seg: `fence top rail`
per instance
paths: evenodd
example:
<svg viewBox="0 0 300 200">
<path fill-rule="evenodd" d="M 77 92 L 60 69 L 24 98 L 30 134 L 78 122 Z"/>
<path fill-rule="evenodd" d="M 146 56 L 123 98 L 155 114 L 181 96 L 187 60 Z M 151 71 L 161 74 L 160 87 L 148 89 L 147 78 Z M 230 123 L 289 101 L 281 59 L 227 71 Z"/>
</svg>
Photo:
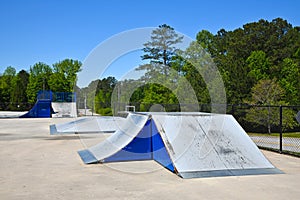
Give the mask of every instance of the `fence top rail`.
<svg viewBox="0 0 300 200">
<path fill-rule="evenodd" d="M 227 106 L 243 107 L 277 107 L 275 108 L 280 107 L 295 108 L 299 107 L 300 109 L 300 105 L 265 105 L 249 104 L 228 104 Z"/>
</svg>

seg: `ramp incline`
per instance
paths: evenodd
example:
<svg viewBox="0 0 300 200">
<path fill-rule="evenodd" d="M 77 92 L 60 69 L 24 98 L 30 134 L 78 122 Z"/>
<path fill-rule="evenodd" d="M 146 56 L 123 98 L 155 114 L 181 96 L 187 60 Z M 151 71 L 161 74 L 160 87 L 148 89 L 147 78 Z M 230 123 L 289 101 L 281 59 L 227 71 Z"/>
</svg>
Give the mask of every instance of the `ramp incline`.
<svg viewBox="0 0 300 200">
<path fill-rule="evenodd" d="M 37 100 L 35 104 L 28 112 L 23 115 L 19 116 L 21 118 L 50 118 L 51 116 L 54 112 L 52 107 L 51 104 L 53 96 L 52 92 L 50 91 L 44 90 L 40 90 L 37 95 Z"/>
<path fill-rule="evenodd" d="M 151 115 L 154 122 L 161 137 L 164 142 L 166 149 L 175 167 L 175 171 L 183 178 L 203 177 L 214 176 L 240 175 L 259 174 L 266 174 L 273 173 L 277 171 L 274 167 L 264 156 L 242 128 L 231 115 L 203 115 L 201 114 L 188 116 L 184 115 L 170 115 Z"/>
<path fill-rule="evenodd" d="M 149 115 L 138 115 L 129 113 L 123 125 L 120 129 L 116 130 L 116 132 L 105 140 L 105 141 L 101 143 L 84 150 L 78 152 L 85 164 L 87 164 L 99 162 L 103 162 L 110 157 L 117 153 L 122 153 L 126 153 L 126 152 L 130 153 L 130 151 L 126 151 L 131 148 L 123 149 L 127 145 L 131 143 L 134 139 L 142 130 L 149 119 Z M 127 156 L 123 156 L 123 159 L 127 160 L 129 155 L 125 155 Z M 110 159 L 113 161 L 119 159 Z M 150 137 L 146 137 L 144 138 L 148 139 Z M 137 153 L 138 157 L 140 155 Z"/>
<path fill-rule="evenodd" d="M 243 175 L 268 174 L 281 173 L 264 156 L 247 134 L 232 116 L 228 115 L 201 113 L 146 113 L 142 114 L 130 113 L 121 128 L 103 142 L 87 149 L 78 152 L 85 164 L 100 162 L 126 161 L 135 160 L 149 160 L 153 159 L 169 170 L 184 178 Z"/>
</svg>

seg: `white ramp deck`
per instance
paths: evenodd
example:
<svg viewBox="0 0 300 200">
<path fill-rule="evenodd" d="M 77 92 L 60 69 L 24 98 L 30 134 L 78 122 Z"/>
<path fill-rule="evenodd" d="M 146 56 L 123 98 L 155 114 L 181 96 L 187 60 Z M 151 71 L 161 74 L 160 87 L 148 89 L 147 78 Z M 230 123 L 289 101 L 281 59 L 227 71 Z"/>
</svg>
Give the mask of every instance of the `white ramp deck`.
<svg viewBox="0 0 300 200">
<path fill-rule="evenodd" d="M 166 146 L 166 148 L 175 168 L 179 175 L 184 178 L 234 175 L 265 174 L 279 172 L 264 156 L 242 128 L 231 115 L 204 114 L 198 113 L 198 115 L 184 115 L 167 113 L 167 115 L 152 114 L 152 117 L 159 132 Z"/>
<path fill-rule="evenodd" d="M 56 124 L 50 125 L 50 133 L 51 135 L 60 134 L 66 134 L 85 133 L 110 133 L 114 132 L 121 127 L 122 127 L 123 123 L 125 120 L 125 118 L 119 117 L 111 117 L 97 116 L 95 117 L 82 117 L 75 120 L 74 121 L 60 124 Z"/>
</svg>

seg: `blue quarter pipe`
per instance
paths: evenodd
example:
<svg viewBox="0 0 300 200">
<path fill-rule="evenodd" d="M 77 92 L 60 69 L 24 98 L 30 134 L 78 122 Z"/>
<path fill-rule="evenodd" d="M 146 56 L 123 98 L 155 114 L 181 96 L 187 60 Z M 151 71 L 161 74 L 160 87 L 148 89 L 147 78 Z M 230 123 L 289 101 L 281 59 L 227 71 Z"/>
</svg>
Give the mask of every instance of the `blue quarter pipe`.
<svg viewBox="0 0 300 200">
<path fill-rule="evenodd" d="M 36 104 L 34 106 L 30 111 L 25 114 L 19 117 L 22 118 L 50 118 L 51 116 L 54 112 L 51 105 L 51 100 L 44 100 L 40 99 L 42 100 L 37 100 Z"/>
<path fill-rule="evenodd" d="M 37 100 L 35 104 L 30 111 L 19 117 L 22 118 L 51 118 L 52 114 L 54 113 L 53 109 L 51 105 L 52 99 L 52 92 L 50 91 L 39 91 L 38 93 Z"/>
</svg>

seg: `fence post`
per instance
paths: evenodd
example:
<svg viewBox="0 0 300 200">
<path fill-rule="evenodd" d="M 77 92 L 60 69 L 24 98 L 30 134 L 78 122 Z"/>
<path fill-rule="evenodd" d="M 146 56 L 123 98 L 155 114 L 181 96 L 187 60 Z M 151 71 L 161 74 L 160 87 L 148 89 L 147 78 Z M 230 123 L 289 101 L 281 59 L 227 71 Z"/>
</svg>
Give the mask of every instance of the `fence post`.
<svg viewBox="0 0 300 200">
<path fill-rule="evenodd" d="M 279 143 L 280 147 L 279 152 L 282 153 L 282 107 L 280 104 L 280 118 L 279 127 L 280 131 L 279 129 L 280 133 L 280 134 L 279 138 L 280 136 L 279 140 L 280 139 Z"/>
<path fill-rule="evenodd" d="M 92 116 L 93 116 L 95 104 L 95 99 L 93 100 L 92 111 Z"/>
<path fill-rule="evenodd" d="M 231 113 L 231 114 L 234 118 L 235 110 L 235 104 L 232 104 Z"/>
</svg>

